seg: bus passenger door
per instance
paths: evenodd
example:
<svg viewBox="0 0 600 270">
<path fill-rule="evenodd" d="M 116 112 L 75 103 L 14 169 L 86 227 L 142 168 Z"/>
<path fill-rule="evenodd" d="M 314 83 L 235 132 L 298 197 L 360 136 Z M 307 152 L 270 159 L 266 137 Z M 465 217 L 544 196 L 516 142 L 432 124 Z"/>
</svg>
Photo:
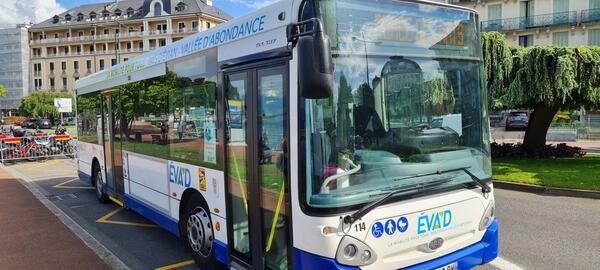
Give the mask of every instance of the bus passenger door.
<svg viewBox="0 0 600 270">
<path fill-rule="evenodd" d="M 111 92 L 103 95 L 102 109 L 103 119 L 103 142 L 105 158 L 106 178 L 106 184 L 108 188 L 108 194 L 120 198 L 124 194 L 123 173 L 121 146 L 120 117 L 118 103 L 119 100 L 117 92 Z"/>
<path fill-rule="evenodd" d="M 288 203 L 289 193 L 287 108 L 287 66 L 283 63 L 264 67 L 235 71 L 225 74 L 226 124 L 226 169 L 228 188 L 229 212 L 229 245 L 233 259 L 232 263 L 236 268 L 259 269 L 287 269 L 291 262 L 289 258 L 291 243 L 289 235 L 290 217 Z"/>
</svg>

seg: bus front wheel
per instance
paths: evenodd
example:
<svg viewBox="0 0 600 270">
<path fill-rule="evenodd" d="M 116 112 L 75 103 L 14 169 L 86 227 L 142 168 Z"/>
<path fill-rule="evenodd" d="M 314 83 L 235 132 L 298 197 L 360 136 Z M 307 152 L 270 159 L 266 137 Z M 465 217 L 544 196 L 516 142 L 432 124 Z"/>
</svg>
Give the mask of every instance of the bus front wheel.
<svg viewBox="0 0 600 270">
<path fill-rule="evenodd" d="M 198 193 L 189 200 L 185 209 L 185 215 L 182 220 L 185 222 L 182 229 L 186 245 L 192 252 L 194 260 L 202 269 L 215 269 L 216 263 L 213 246 L 214 240 L 214 235 L 208 206 L 202 199 Z"/>
<path fill-rule="evenodd" d="M 94 184 L 95 188 L 95 192 L 98 199 L 101 203 L 105 203 L 108 202 L 108 196 L 107 194 L 103 192 L 102 188 L 104 184 L 104 183 L 101 170 L 100 171 L 100 166 L 95 163 L 94 162 L 92 180 Z"/>
</svg>

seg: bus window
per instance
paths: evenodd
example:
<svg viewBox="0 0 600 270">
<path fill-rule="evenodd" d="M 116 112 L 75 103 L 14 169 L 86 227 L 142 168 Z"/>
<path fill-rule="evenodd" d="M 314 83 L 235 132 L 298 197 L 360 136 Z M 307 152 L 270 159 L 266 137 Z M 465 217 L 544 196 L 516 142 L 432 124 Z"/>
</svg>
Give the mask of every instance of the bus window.
<svg viewBox="0 0 600 270">
<path fill-rule="evenodd" d="M 125 136 L 128 137 L 127 143 L 123 143 L 123 150 L 126 150 L 146 155 L 168 159 L 168 119 L 166 113 L 168 97 L 168 90 L 171 86 L 175 74 L 168 74 L 164 76 L 143 81 L 131 83 L 120 87 L 121 97 L 123 100 L 123 114 L 126 118 L 121 121 L 128 121 L 127 128 L 124 129 Z"/>
<path fill-rule="evenodd" d="M 216 71 L 214 65 L 207 65 L 207 60 L 211 63 L 216 63 L 216 53 L 202 55 L 195 55 L 173 63 L 169 63 L 168 70 L 176 75 L 174 88 L 170 89 L 168 112 L 169 130 L 169 159 L 191 164 L 212 167 L 217 165 L 217 151 L 216 147 L 217 141 L 216 131 L 217 125 L 216 113 L 217 99 Z"/>
<path fill-rule="evenodd" d="M 98 119 L 101 119 L 100 94 L 99 92 L 92 93 L 80 96 L 77 99 L 78 127 L 78 136 L 79 141 L 91 143 L 96 144 L 101 144 L 101 140 L 99 139 L 98 128 L 98 123 L 102 122 Z"/>
</svg>

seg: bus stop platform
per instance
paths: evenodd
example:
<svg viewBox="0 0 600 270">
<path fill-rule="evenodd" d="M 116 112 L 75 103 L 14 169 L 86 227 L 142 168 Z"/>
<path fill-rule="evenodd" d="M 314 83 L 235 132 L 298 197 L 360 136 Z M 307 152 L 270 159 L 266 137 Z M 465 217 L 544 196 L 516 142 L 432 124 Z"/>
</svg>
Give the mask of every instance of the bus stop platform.
<svg viewBox="0 0 600 270">
<path fill-rule="evenodd" d="M 11 175 L 0 164 L 0 268 L 5 269 L 109 269 L 105 263 L 73 233 L 17 179 Z"/>
</svg>

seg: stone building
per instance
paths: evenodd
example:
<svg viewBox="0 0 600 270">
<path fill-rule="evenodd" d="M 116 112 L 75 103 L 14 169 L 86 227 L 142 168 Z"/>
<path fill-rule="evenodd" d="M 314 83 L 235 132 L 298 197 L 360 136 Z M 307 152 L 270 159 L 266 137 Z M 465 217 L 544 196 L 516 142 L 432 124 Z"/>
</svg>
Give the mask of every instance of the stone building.
<svg viewBox="0 0 600 270">
<path fill-rule="evenodd" d="M 29 42 L 31 49 L 30 69 L 32 74 L 30 83 L 32 90 L 72 91 L 75 80 L 132 58 L 142 53 L 174 42 L 194 33 L 205 30 L 231 19 L 230 15 L 213 5 L 212 0 L 125 0 L 123 1 L 83 5 L 66 11 L 38 24 L 33 25 L 29 30 Z"/>
<path fill-rule="evenodd" d="M 508 41 L 522 46 L 541 45 L 547 45 L 551 44 L 560 46 L 579 45 L 600 45 L 600 0 L 448 0 L 449 3 L 471 8 L 477 10 L 480 15 L 481 26 L 483 31 L 498 31 L 504 33 Z"/>
</svg>

